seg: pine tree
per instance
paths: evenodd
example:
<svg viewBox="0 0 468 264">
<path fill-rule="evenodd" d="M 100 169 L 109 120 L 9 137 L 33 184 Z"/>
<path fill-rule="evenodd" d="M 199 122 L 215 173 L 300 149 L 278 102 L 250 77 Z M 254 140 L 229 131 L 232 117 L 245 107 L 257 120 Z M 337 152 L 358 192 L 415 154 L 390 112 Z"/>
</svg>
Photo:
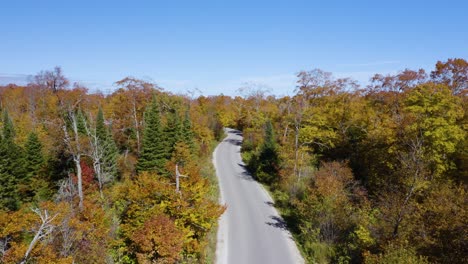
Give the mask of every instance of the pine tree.
<svg viewBox="0 0 468 264">
<path fill-rule="evenodd" d="M 9 158 L 9 154 L 8 147 L 6 143 L 5 139 L 1 139 L 0 144 L 0 210 L 3 209 L 15 210 L 18 206 L 17 180 L 11 172 L 12 162 L 11 158 Z"/>
<path fill-rule="evenodd" d="M 14 143 L 14 137 L 15 133 L 13 124 L 6 110 L 3 114 L 3 128 L 0 143 L 0 209 L 6 209 L 13 210 L 17 209 L 19 205 L 18 182 L 22 181 L 24 177 L 23 165 L 21 153 L 21 149 Z"/>
<path fill-rule="evenodd" d="M 182 124 L 179 117 L 178 112 L 177 110 L 173 110 L 168 113 L 167 118 L 167 123 L 163 131 L 164 145 L 165 150 L 166 154 L 166 158 L 169 159 L 171 157 L 174 150 L 175 146 L 177 143 L 182 141 Z"/>
<path fill-rule="evenodd" d="M 36 133 L 32 132 L 28 135 L 28 139 L 25 145 L 25 159 L 26 159 L 25 163 L 27 178 L 31 178 L 38 174 L 41 167 L 44 163 L 44 158 L 42 154 L 42 145 Z"/>
<path fill-rule="evenodd" d="M 98 179 L 101 185 L 111 181 L 117 174 L 117 164 L 118 150 L 114 140 L 113 140 L 111 132 L 107 129 L 104 120 L 104 116 L 102 110 L 103 109 L 99 109 L 96 122 L 96 129 L 95 127 L 97 143 L 99 154 L 99 165 L 101 179 Z"/>
<path fill-rule="evenodd" d="M 81 110 L 78 110 L 77 115 L 76 113 L 77 119 L 77 124 L 78 132 L 81 134 L 86 134 L 86 125 L 87 121 L 85 116 Z"/>
<path fill-rule="evenodd" d="M 277 180 L 278 173 L 279 169 L 279 159 L 277 151 L 277 146 L 272 124 L 271 125 L 271 121 L 268 120 L 265 127 L 265 138 L 257 158 L 258 163 L 256 171 L 256 176 L 258 180 L 267 183 L 272 183 Z"/>
<path fill-rule="evenodd" d="M 11 118 L 10 118 L 7 110 L 6 109 L 3 113 L 3 139 L 7 141 L 13 141 L 13 140 L 15 136 L 15 132 L 13 124 Z"/>
<path fill-rule="evenodd" d="M 193 153 L 195 148 L 194 137 L 194 136 L 191 125 L 190 117 L 188 112 L 186 112 L 182 127 L 182 131 L 181 134 L 182 140 L 186 145 L 190 147 L 191 152 Z"/>
<path fill-rule="evenodd" d="M 106 139 L 108 135 L 108 131 L 105 125 L 104 117 L 103 112 L 101 108 L 99 108 L 96 120 L 96 133 L 97 137 L 101 140 L 105 140 Z"/>
<path fill-rule="evenodd" d="M 42 152 L 42 145 L 36 133 L 32 132 L 28 135 L 28 139 L 25 145 L 25 176 L 21 182 L 19 182 L 19 187 L 21 195 L 23 200 L 28 201 L 38 193 L 45 194 L 48 190 L 48 186 L 47 182 L 42 179 L 40 179 L 39 174 L 41 168 L 44 164 L 44 158 Z"/>
<path fill-rule="evenodd" d="M 157 172 L 162 175 L 167 173 L 165 169 L 165 165 L 167 161 L 167 155 L 164 142 L 159 113 L 158 105 L 154 97 L 151 105 L 147 109 L 145 113 L 145 126 L 143 132 L 143 144 L 141 154 L 138 161 L 137 166 L 137 172 L 148 171 L 153 171 Z"/>
</svg>

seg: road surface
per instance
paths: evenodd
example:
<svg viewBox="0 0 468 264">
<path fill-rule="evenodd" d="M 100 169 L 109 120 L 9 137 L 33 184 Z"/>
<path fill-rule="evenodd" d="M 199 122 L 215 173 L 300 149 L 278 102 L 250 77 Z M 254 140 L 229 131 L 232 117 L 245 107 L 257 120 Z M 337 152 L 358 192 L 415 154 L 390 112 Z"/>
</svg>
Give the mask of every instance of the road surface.
<svg viewBox="0 0 468 264">
<path fill-rule="evenodd" d="M 216 258 L 218 264 L 273 264 L 304 263 L 302 258 L 284 223 L 273 206 L 273 201 L 269 195 L 247 172 L 241 159 L 240 148 L 242 137 L 239 131 L 231 129 L 226 129 L 227 136 L 217 147 L 213 155 L 213 160 L 218 178 L 221 192 L 221 203 L 227 205 L 227 209 L 220 220 L 218 232 Z"/>
</svg>

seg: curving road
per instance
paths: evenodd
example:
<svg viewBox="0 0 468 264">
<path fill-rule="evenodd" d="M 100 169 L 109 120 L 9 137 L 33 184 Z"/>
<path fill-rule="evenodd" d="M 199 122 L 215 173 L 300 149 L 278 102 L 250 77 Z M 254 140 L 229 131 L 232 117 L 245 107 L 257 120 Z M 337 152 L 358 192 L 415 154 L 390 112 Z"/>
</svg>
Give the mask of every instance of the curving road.
<svg viewBox="0 0 468 264">
<path fill-rule="evenodd" d="M 213 155 L 213 160 L 218 178 L 221 192 L 221 203 L 227 205 L 227 209 L 219 221 L 218 239 L 216 255 L 218 264 L 258 264 L 265 263 L 272 264 L 305 263 L 284 224 L 273 205 L 273 201 L 266 191 L 248 174 L 241 159 L 240 152 L 240 146 L 243 138 L 239 131 L 231 129 L 226 129 L 227 136 L 216 148 Z"/>
</svg>

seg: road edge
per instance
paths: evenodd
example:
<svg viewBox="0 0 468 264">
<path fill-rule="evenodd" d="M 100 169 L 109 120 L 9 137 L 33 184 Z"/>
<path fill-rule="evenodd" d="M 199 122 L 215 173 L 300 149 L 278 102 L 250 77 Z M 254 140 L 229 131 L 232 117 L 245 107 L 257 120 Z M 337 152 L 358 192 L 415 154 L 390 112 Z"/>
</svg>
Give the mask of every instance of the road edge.
<svg viewBox="0 0 468 264">
<path fill-rule="evenodd" d="M 228 229 L 226 213 L 225 211 L 221 216 L 218 221 L 217 240 L 216 246 L 215 263 L 218 264 L 227 264 L 228 256 L 227 248 L 228 234 Z M 219 204 L 225 205 L 223 186 L 221 183 L 221 179 L 219 176 L 219 171 L 217 165 L 217 161 L 216 157 L 218 149 L 220 145 L 224 140 L 224 138 L 216 147 L 213 153 L 212 161 L 215 169 L 216 176 L 218 179 L 218 186 L 220 195 L 219 196 Z"/>
<path fill-rule="evenodd" d="M 290 252 L 292 252 L 295 257 L 296 263 L 300 264 L 304 264 L 306 259 L 302 256 L 301 251 L 300 251 L 296 241 L 294 239 L 292 233 L 288 230 L 290 229 L 284 229 L 283 231 L 282 229 L 282 234 L 286 240 Z M 258 187 L 266 198 L 267 198 L 267 200 L 273 203 L 275 202 L 273 198 L 267 190 L 263 184 L 262 184 L 257 181 L 256 182 Z M 284 220 L 280 213 L 276 208 L 274 205 L 273 208 L 272 208 L 276 215 L 275 216 L 279 218 L 284 221 Z"/>
</svg>

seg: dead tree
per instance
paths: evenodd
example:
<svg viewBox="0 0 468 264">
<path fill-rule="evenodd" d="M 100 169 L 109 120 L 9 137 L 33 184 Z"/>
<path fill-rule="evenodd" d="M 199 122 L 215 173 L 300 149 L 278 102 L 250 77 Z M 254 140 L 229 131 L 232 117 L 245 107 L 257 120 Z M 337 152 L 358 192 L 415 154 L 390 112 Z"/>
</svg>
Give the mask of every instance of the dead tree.
<svg viewBox="0 0 468 264">
<path fill-rule="evenodd" d="M 185 175 L 181 175 L 178 169 L 178 164 L 176 164 L 176 170 L 175 168 L 176 176 L 176 192 L 180 194 L 181 194 L 180 187 L 180 177 L 189 177 Z"/>
<path fill-rule="evenodd" d="M 67 112 L 68 117 L 71 123 L 72 130 L 73 134 L 73 138 L 69 135 L 66 123 L 65 121 L 63 125 L 64 137 L 65 143 L 72 157 L 74 164 L 75 164 L 78 186 L 79 206 L 80 210 L 83 210 L 83 203 L 84 197 L 82 183 L 82 173 L 81 164 L 82 148 L 80 142 L 78 128 L 78 122 L 77 117 L 75 111 L 70 107 Z"/>
<path fill-rule="evenodd" d="M 49 216 L 47 209 L 42 212 L 39 208 L 33 208 L 35 209 L 30 209 L 39 216 L 41 220 L 41 224 L 36 232 L 36 233 L 32 241 L 31 241 L 23 259 L 23 260 L 19 263 L 24 264 L 26 263 L 29 256 L 35 245 L 42 239 L 47 236 L 51 233 L 55 226 L 51 223 L 55 218 L 58 215 L 56 214 L 53 216 Z"/>
</svg>

